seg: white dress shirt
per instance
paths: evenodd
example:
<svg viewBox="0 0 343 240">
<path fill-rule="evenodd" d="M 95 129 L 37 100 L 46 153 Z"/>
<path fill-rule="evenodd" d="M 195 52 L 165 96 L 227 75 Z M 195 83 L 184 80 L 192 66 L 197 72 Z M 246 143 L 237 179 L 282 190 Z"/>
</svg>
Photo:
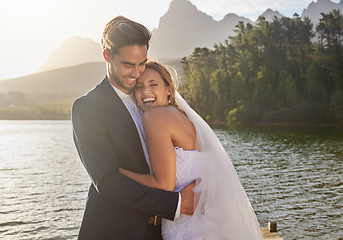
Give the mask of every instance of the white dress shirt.
<svg viewBox="0 0 343 240">
<path fill-rule="evenodd" d="M 128 110 L 135 124 L 139 134 L 142 146 L 146 160 L 150 170 L 150 174 L 152 174 L 147 146 L 147 142 L 144 129 L 143 127 L 142 118 L 142 113 L 140 109 L 138 109 L 135 101 L 132 94 L 127 94 L 121 91 L 112 85 L 112 86 L 124 104 Z"/>
<path fill-rule="evenodd" d="M 133 96 L 133 94 L 127 94 L 115 87 L 111 84 L 111 85 L 122 101 L 128 110 L 135 124 L 139 134 L 142 146 L 146 160 L 150 170 L 150 174 L 152 174 L 152 172 L 150 164 L 146 138 L 145 133 L 143 126 L 142 119 L 142 112 L 137 106 L 136 101 Z M 177 218 L 180 216 L 181 206 L 181 195 L 179 192 L 179 199 L 177 209 L 175 214 L 175 218 Z"/>
</svg>

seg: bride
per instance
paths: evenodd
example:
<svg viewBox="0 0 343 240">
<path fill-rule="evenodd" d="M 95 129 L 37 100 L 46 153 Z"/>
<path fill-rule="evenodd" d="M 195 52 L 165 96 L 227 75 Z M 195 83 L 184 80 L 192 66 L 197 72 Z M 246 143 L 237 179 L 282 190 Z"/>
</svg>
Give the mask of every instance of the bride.
<svg viewBox="0 0 343 240">
<path fill-rule="evenodd" d="M 207 124 L 186 102 L 175 90 L 171 74 L 164 66 L 156 62 L 148 62 L 144 72 L 137 81 L 135 92 L 136 100 L 143 112 L 143 123 L 147 138 L 150 163 L 153 175 L 135 173 L 124 169 L 120 169 L 121 173 L 148 187 L 163 189 L 169 191 L 178 191 L 196 178 L 198 182 L 195 190 L 195 207 L 193 215 L 182 215 L 173 221 L 162 219 L 162 235 L 164 240 L 188 240 L 192 239 L 201 240 L 207 239 L 216 240 L 222 239 L 247 240 L 263 239 L 257 219 L 232 163 L 223 147 L 213 131 Z"/>
</svg>

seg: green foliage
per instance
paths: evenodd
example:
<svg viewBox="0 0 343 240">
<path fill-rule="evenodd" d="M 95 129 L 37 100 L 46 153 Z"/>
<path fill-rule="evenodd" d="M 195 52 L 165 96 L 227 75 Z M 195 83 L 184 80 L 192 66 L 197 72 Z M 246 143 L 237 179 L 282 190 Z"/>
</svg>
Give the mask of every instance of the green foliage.
<svg viewBox="0 0 343 240">
<path fill-rule="evenodd" d="M 227 121 L 229 125 L 235 124 L 239 124 L 240 123 L 239 118 L 239 116 L 242 111 L 244 107 L 241 105 L 238 106 L 238 107 L 231 110 L 229 112 L 227 116 Z M 240 105 L 240 102 L 239 103 Z"/>
<path fill-rule="evenodd" d="M 335 121 L 341 123 L 343 123 L 343 91 L 336 91 L 331 97 L 331 106 L 335 114 Z"/>
<path fill-rule="evenodd" d="M 0 93 L 0 107 L 17 106 L 24 106 L 26 103 L 25 97 L 23 93 L 19 92 L 9 91 L 11 92 L 4 93 Z"/>
<path fill-rule="evenodd" d="M 71 115 L 71 103 L 57 103 L 59 104 L 47 105 L 23 106 L 16 106 L 12 105 L 7 107 L 0 107 L 0 119 L 5 120 L 69 120 Z"/>
<path fill-rule="evenodd" d="M 320 23 L 317 25 L 316 29 L 319 35 L 319 39 L 325 46 L 332 47 L 337 46 L 341 46 L 343 40 L 342 36 L 343 32 L 343 17 L 339 10 L 334 10 L 328 14 L 321 13 L 322 17 L 322 19 L 320 19 Z"/>
<path fill-rule="evenodd" d="M 213 122 L 219 122 L 226 121 L 230 124 L 242 122 L 298 122 L 343 123 L 343 18 L 339 11 L 334 11 L 328 14 L 322 14 L 323 17 L 316 28 L 319 42 L 313 42 L 314 33 L 312 22 L 308 18 L 302 19 L 297 15 L 292 18 L 276 18 L 270 23 L 261 16 L 256 25 L 240 23 L 236 26 L 236 35 L 222 43 L 214 45 L 214 49 L 196 48 L 190 56 L 183 59 L 184 82 L 180 91 L 191 105 L 200 115 Z"/>
</svg>

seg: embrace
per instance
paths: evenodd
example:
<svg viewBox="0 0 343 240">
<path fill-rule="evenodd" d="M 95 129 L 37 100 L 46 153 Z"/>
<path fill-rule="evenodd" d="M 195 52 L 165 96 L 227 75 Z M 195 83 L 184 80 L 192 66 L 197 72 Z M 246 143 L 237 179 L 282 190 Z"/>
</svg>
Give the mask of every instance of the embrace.
<svg viewBox="0 0 343 240">
<path fill-rule="evenodd" d="M 150 31 L 140 24 L 124 17 L 118 16 L 110 21 L 105 27 L 101 42 L 103 50 L 103 55 L 107 65 L 107 75 L 96 87 L 74 102 L 72 112 L 73 135 L 78 154 L 92 181 L 89 191 L 86 207 L 78 237 L 79 240 L 136 239 L 155 240 L 159 239 L 170 240 L 176 239 L 189 240 L 219 240 L 223 239 L 242 240 L 263 239 L 257 219 L 232 163 L 223 147 L 212 130 L 175 90 L 173 75 L 171 70 L 157 62 L 147 60 L 147 53 L 151 36 Z"/>
</svg>

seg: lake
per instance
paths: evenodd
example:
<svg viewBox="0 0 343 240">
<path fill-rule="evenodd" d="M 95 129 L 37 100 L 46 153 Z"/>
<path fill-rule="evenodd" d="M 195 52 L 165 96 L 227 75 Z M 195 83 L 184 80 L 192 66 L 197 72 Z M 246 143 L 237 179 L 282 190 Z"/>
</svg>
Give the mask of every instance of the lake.
<svg viewBox="0 0 343 240">
<path fill-rule="evenodd" d="M 273 127 L 252 127 L 216 128 L 215 132 L 228 152 L 254 208 L 261 227 L 266 227 L 270 220 L 278 223 L 279 235 L 285 239 L 343 239 L 343 127 Z M 90 181 L 78 157 L 72 140 L 71 125 L 70 121 L 0 121 L 0 239 L 8 240 L 19 239 L 76 239 L 83 213 Z"/>
</svg>

